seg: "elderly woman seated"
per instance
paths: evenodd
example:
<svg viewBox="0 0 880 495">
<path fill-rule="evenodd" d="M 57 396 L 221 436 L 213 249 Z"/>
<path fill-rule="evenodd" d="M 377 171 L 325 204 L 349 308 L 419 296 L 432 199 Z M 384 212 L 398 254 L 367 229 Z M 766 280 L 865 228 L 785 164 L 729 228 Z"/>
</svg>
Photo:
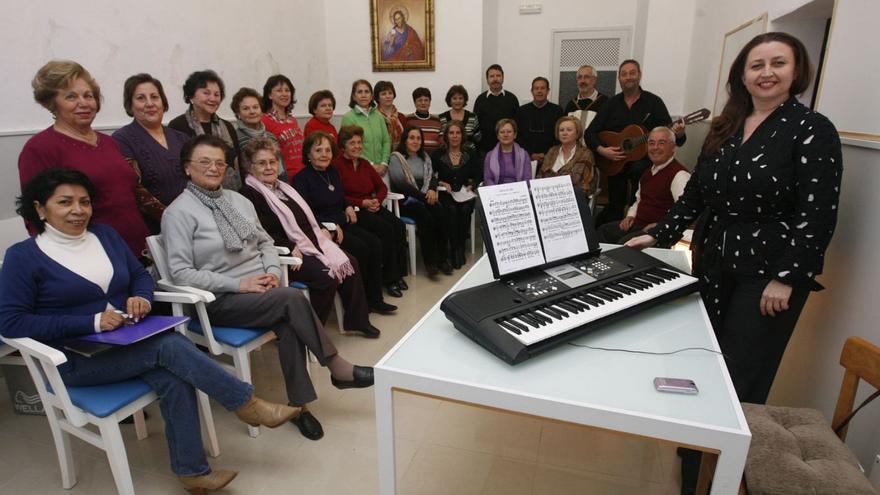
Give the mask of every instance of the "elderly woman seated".
<svg viewBox="0 0 880 495">
<path fill-rule="evenodd" d="M 334 295 L 338 291 L 341 296 L 345 310 L 344 322 L 338 322 L 345 330 L 361 332 L 368 337 L 378 337 L 381 332 L 370 324 L 368 305 L 357 261 L 345 252 L 325 234 L 309 206 L 294 188 L 279 179 L 281 153 L 275 143 L 267 139 L 255 138 L 243 150 L 243 163 L 248 175 L 241 193 L 253 203 L 261 224 L 277 245 L 291 248 L 294 257 L 302 259 L 302 264 L 291 267 L 291 279 L 308 284 L 312 307 L 324 324 L 334 303 Z"/>
<path fill-rule="evenodd" d="M 338 353 L 302 292 L 294 288 L 280 287 L 281 267 L 272 239 L 261 227 L 253 204 L 240 194 L 221 187 L 227 167 L 223 141 L 211 135 L 200 135 L 185 145 L 180 156 L 189 180 L 186 190 L 167 208 L 162 220 L 162 233 L 172 282 L 214 292 L 217 298 L 206 307 L 213 324 L 219 325 L 270 328 L 278 337 L 279 355 L 289 400 L 292 404 L 303 407 L 303 413 L 292 421 L 307 438 L 317 440 L 323 436 L 322 426 L 304 406 L 318 398 L 307 369 L 306 347 L 313 352 L 321 365 L 330 368 L 332 384 L 340 389 L 369 387 L 373 384 L 373 370 L 369 367 L 353 366 Z"/>
<path fill-rule="evenodd" d="M 279 426 L 299 413 L 299 408 L 265 402 L 253 395 L 253 387 L 229 374 L 177 332 L 162 333 L 139 342 L 90 357 L 64 351 L 64 341 L 81 335 L 115 330 L 124 324 L 123 311 L 136 321 L 148 314 L 151 308 L 153 280 L 116 232 L 107 225 L 90 224 L 95 187 L 83 173 L 72 169 L 50 168 L 38 174 L 23 186 L 18 212 L 35 226 L 40 234 L 8 248 L 0 278 L 0 331 L 7 338 L 31 337 L 66 353 L 67 362 L 58 367 L 63 381 L 72 386 L 100 385 L 141 377 L 160 397 L 160 407 L 170 448 L 171 468 L 187 489 L 200 492 L 222 488 L 236 476 L 236 471 L 210 469 L 202 445 L 195 389 L 202 390 L 249 425 Z"/>
</svg>

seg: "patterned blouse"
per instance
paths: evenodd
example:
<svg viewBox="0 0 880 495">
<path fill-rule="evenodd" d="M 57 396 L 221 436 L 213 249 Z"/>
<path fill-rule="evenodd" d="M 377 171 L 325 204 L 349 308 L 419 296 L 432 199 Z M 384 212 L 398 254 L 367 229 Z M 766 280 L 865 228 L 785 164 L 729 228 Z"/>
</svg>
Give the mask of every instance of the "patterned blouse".
<svg viewBox="0 0 880 495">
<path fill-rule="evenodd" d="M 782 104 L 758 126 L 744 144 L 742 129 L 722 145 L 719 152 L 711 156 L 702 155 L 681 197 L 651 232 L 660 245 L 671 246 L 700 213 L 706 211 L 706 223 L 701 235 L 694 236 L 703 254 L 699 261 L 704 286 L 704 298 L 712 316 L 718 308 L 710 308 L 719 300 L 705 296 L 719 290 L 721 272 L 779 281 L 785 284 L 818 290 L 821 286 L 813 279 L 822 272 L 825 251 L 835 229 L 842 170 L 841 144 L 836 129 L 826 117 L 810 110 L 792 97 Z"/>
</svg>

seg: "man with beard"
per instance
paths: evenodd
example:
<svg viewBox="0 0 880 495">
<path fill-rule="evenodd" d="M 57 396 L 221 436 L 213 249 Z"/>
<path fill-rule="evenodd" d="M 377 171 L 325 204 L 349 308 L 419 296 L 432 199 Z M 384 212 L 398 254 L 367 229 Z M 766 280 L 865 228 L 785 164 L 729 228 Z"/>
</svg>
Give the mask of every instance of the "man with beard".
<svg viewBox="0 0 880 495">
<path fill-rule="evenodd" d="M 585 131 L 585 140 L 589 148 L 595 153 L 611 161 L 625 160 L 625 152 L 618 147 L 605 146 L 599 139 L 598 134 L 603 131 L 619 132 L 629 125 L 635 124 L 647 131 L 659 126 L 668 126 L 673 123 L 665 105 L 659 96 L 644 90 L 640 87 L 641 74 L 639 62 L 629 59 L 622 62 L 618 71 L 618 80 L 622 90 L 606 102 Z M 620 173 L 608 177 L 608 194 L 609 202 L 598 219 L 599 224 L 622 219 L 626 205 L 633 202 L 640 178 L 651 165 L 650 159 L 646 158 L 626 164 Z M 686 140 L 684 124 L 677 122 L 671 126 L 676 138 L 676 145 L 681 146 Z"/>
<path fill-rule="evenodd" d="M 482 156 L 498 144 L 495 127 L 497 122 L 503 118 L 515 119 L 519 103 L 518 98 L 512 93 L 503 89 L 504 75 L 502 67 L 497 64 L 493 64 L 486 70 L 486 78 L 489 89 L 477 97 L 474 106 L 474 112 L 479 119 L 482 136 L 479 146 Z"/>
</svg>

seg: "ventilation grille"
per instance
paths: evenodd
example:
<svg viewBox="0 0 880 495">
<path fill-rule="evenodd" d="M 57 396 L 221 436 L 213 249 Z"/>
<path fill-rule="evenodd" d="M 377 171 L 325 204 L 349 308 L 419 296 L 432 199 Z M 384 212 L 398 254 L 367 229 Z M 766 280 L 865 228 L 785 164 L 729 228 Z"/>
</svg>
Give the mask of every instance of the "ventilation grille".
<svg viewBox="0 0 880 495">
<path fill-rule="evenodd" d="M 594 39 L 570 39 L 561 41 L 560 58 L 560 67 L 578 67 L 582 65 L 590 65 L 596 67 L 617 67 L 619 62 L 620 38 L 596 38 Z"/>
</svg>

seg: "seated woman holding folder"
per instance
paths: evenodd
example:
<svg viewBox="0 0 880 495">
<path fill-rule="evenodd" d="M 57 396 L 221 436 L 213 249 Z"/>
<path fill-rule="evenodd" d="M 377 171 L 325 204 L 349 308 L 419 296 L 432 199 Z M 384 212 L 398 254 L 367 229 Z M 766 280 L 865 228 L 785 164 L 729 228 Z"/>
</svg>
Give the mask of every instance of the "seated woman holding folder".
<svg viewBox="0 0 880 495">
<path fill-rule="evenodd" d="M 293 421 L 306 438 L 318 441 L 324 434 L 319 422 L 304 406 L 318 398 L 307 367 L 306 348 L 312 351 L 321 365 L 329 368 L 333 385 L 338 389 L 370 387 L 373 383 L 373 368 L 354 366 L 343 358 L 324 331 L 322 325 L 302 291 L 288 287 L 280 287 L 281 265 L 272 239 L 261 226 L 254 205 L 242 195 L 221 187 L 227 168 L 221 140 L 207 134 L 195 138 L 184 146 L 180 156 L 189 180 L 186 190 L 167 208 L 162 220 L 162 235 L 173 283 L 191 286 L 213 292 L 217 299 L 206 306 L 214 325 L 272 329 L 278 337 L 279 358 L 290 403 L 304 408 L 302 414 Z"/>
<path fill-rule="evenodd" d="M 113 331 L 125 323 L 126 317 L 137 322 L 150 312 L 153 281 L 119 235 L 110 227 L 98 224 L 89 225 L 95 188 L 85 174 L 72 169 L 50 168 L 41 172 L 23 186 L 17 212 L 37 228 L 39 234 L 8 248 L 0 277 L 0 333 L 7 338 L 30 337 L 63 351 L 64 340 L 92 333 Z M 253 387 L 229 374 L 177 332 L 165 332 L 139 342 L 92 357 L 66 352 L 67 362 L 58 367 L 63 381 L 72 386 L 100 385 L 140 377 L 161 397 L 160 405 L 169 444 L 172 470 L 187 489 L 200 491 L 221 489 L 237 475 L 236 471 L 210 469 L 204 452 L 200 431 L 195 389 L 202 390 L 249 425 L 276 427 L 301 413 L 299 408 L 266 402 L 254 396 Z"/>
</svg>

